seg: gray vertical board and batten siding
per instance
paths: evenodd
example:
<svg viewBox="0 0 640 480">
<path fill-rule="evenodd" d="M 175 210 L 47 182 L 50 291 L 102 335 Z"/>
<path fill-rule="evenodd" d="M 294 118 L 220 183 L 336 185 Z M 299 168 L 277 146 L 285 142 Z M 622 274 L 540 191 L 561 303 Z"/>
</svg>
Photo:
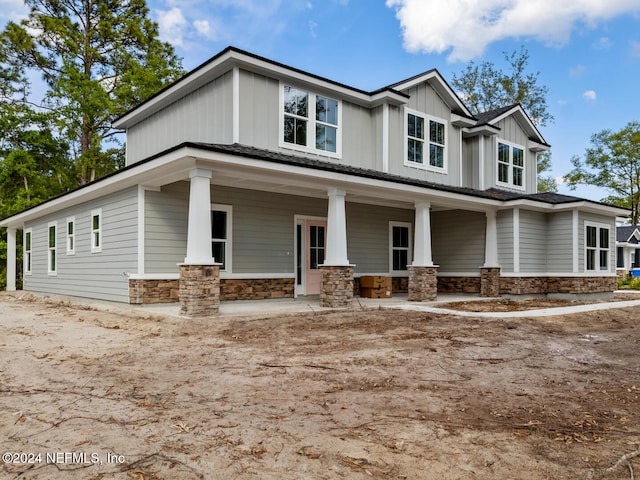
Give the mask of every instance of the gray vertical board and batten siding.
<svg viewBox="0 0 640 480">
<path fill-rule="evenodd" d="M 129 165 L 188 141 L 196 142 L 232 144 L 233 114 L 232 72 L 228 72 L 175 102 L 137 124 L 127 129 L 127 142 L 126 163 Z"/>
<path fill-rule="evenodd" d="M 426 81 L 403 92 L 410 95 L 407 106 L 411 109 L 445 121 L 447 126 L 446 134 L 446 157 L 447 167 L 445 172 L 413 167 L 405 165 L 406 154 L 405 133 L 405 108 L 391 109 L 390 124 L 394 125 L 390 133 L 390 173 L 415 179 L 424 180 L 451 186 L 460 186 L 460 170 L 461 166 L 460 151 L 460 128 L 451 124 L 451 109 Z M 429 129 L 425 124 L 425 162 L 428 161 L 428 139 Z"/>
<path fill-rule="evenodd" d="M 529 142 L 528 136 L 513 117 L 507 117 L 494 125 L 500 129 L 499 138 L 491 137 L 491 141 L 485 140 L 485 145 L 488 145 L 489 150 L 485 151 L 485 160 L 490 158 L 490 161 L 485 161 L 485 186 L 496 186 L 499 188 L 508 188 L 501 185 L 497 186 L 497 143 L 501 140 L 521 146 L 524 150 L 525 160 L 525 188 L 526 193 L 535 193 L 537 190 L 537 154 L 529 150 L 528 146 Z M 518 191 L 522 190 L 514 189 Z"/>
<path fill-rule="evenodd" d="M 457 210 L 431 212 L 432 249 L 433 263 L 439 265 L 438 271 L 445 273 L 460 273 L 479 272 L 479 268 L 484 264 L 485 252 L 485 235 L 486 217 L 484 213 L 480 212 Z"/>
<path fill-rule="evenodd" d="M 305 90 L 310 89 L 295 82 L 281 83 L 278 80 L 240 69 L 240 143 L 272 151 L 278 151 L 285 154 L 314 158 L 331 163 L 337 163 L 367 169 L 377 168 L 374 154 L 376 142 L 381 142 L 381 137 L 374 134 L 372 113 L 370 109 L 345 101 L 341 103 L 342 154 L 340 159 L 312 152 L 304 152 L 291 148 L 282 147 L 280 136 L 280 86 L 286 84 Z M 314 91 L 314 93 L 336 97 L 330 92 Z"/>
<path fill-rule="evenodd" d="M 55 294 L 86 297 L 112 301 L 129 302 L 127 274 L 137 272 L 138 199 L 137 188 L 133 187 L 111 195 L 57 212 L 26 224 L 24 228 L 32 228 L 32 274 L 24 276 L 25 290 Z M 48 250 L 48 222 L 57 222 L 57 275 L 47 274 Z M 91 253 L 91 212 L 96 209 L 102 209 L 102 251 L 98 253 Z M 75 255 L 67 255 L 67 237 L 66 232 L 67 218 L 75 215 Z"/>
</svg>

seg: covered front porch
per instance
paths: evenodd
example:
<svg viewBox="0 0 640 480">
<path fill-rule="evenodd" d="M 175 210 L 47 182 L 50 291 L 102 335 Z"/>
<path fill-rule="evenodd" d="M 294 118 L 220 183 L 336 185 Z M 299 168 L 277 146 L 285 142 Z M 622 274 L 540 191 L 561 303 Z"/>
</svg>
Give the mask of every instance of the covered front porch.
<svg viewBox="0 0 640 480">
<path fill-rule="evenodd" d="M 387 276 L 393 278 L 394 294 L 406 292 L 408 301 L 434 301 L 438 291 L 438 259 L 461 254 L 464 259 L 445 263 L 461 276 L 477 278 L 479 295 L 498 295 L 497 202 L 446 191 L 289 165 L 273 163 L 216 152 L 199 150 L 183 157 L 181 175 L 160 176 L 144 185 L 140 209 L 144 213 L 138 272 L 129 275 L 130 304 L 180 301 L 184 316 L 208 315 L 219 311 L 221 301 L 232 300 L 318 296 L 323 307 L 345 307 L 359 293 L 359 278 L 371 275 Z M 446 222 L 459 217 L 466 223 L 470 215 L 474 220 L 453 232 Z M 434 256 L 433 229 L 440 231 Z M 463 241 L 470 234 L 473 242 Z M 174 240 L 169 248 L 167 236 Z"/>
</svg>

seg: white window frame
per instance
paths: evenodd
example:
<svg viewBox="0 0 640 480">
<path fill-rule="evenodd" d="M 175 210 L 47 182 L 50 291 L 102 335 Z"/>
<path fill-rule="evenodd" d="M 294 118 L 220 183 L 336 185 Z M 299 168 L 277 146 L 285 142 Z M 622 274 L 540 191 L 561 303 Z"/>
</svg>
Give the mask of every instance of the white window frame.
<svg viewBox="0 0 640 480">
<path fill-rule="evenodd" d="M 58 242 L 57 233 L 57 222 L 49 222 L 47 226 L 47 235 L 46 239 L 47 245 L 47 269 L 48 275 L 54 276 L 57 275 L 57 265 L 58 261 L 57 248 Z M 51 231 L 52 227 L 54 230 L 54 244 L 55 245 L 51 246 Z"/>
<path fill-rule="evenodd" d="M 75 251 L 76 227 L 75 217 L 68 217 L 66 220 L 66 228 L 65 232 L 66 240 L 66 255 L 75 255 Z M 69 233 L 69 225 L 72 225 L 72 233 Z"/>
<path fill-rule="evenodd" d="M 32 275 L 32 271 L 33 265 L 32 266 L 33 257 L 32 253 L 33 249 L 33 232 L 32 228 L 24 229 L 23 246 L 23 270 L 25 275 Z M 30 238 L 29 247 L 27 250 L 27 236 Z"/>
<path fill-rule="evenodd" d="M 95 209 L 91 211 L 90 220 L 91 244 L 91 253 L 99 253 L 102 251 L 103 241 L 103 237 L 102 232 L 103 228 L 103 224 L 102 209 Z M 93 220 L 95 216 L 98 216 L 98 229 L 95 230 Z"/>
<path fill-rule="evenodd" d="M 497 139 L 495 150 L 496 185 L 502 186 L 514 189 L 525 191 L 527 182 L 526 170 L 527 162 L 527 151 L 525 147 L 521 145 L 501 139 Z M 499 157 L 499 147 L 500 143 L 509 147 L 508 179 L 506 183 L 500 180 L 500 171 L 499 167 L 501 163 Z M 522 167 L 514 165 L 513 160 L 513 155 L 514 147 L 523 151 L 523 163 Z M 520 168 L 522 171 L 522 185 L 516 185 L 514 182 L 514 168 Z"/>
<path fill-rule="evenodd" d="M 611 273 L 612 264 L 611 260 L 612 238 L 611 240 L 612 225 L 593 222 L 584 222 L 584 273 L 591 272 L 599 274 L 606 274 Z M 596 247 L 591 247 L 587 245 L 588 237 L 587 231 L 589 227 L 596 228 Z M 600 233 L 602 229 L 608 229 L 608 248 L 601 248 Z M 594 269 L 588 269 L 588 250 L 594 250 Z M 606 252 L 607 264 L 607 268 L 603 270 L 600 261 L 601 252 Z"/>
<path fill-rule="evenodd" d="M 279 91 L 279 146 L 282 148 L 295 150 L 330 157 L 336 159 L 342 159 L 342 115 L 343 105 L 340 99 L 289 83 L 280 82 Z M 286 116 L 296 116 L 289 114 L 285 114 L 284 107 L 284 92 L 285 86 L 306 92 L 308 96 L 307 136 L 307 146 L 286 142 L 284 140 L 284 122 Z M 316 119 L 316 106 L 318 97 L 326 98 L 337 102 L 337 125 L 326 123 Z M 336 128 L 336 152 L 333 152 L 316 148 L 316 125 L 326 125 Z"/>
<path fill-rule="evenodd" d="M 406 274 L 408 272 L 408 268 L 404 270 L 394 270 L 393 265 L 393 254 L 395 249 L 393 242 L 393 227 L 402 227 L 408 229 L 408 247 L 406 248 L 407 252 L 407 266 L 411 265 L 413 257 L 412 248 L 413 247 L 412 242 L 413 241 L 412 224 L 409 222 L 405 222 L 389 221 L 389 272 L 395 274 L 402 273 Z M 403 248 L 397 248 L 400 249 L 405 249 Z"/>
<path fill-rule="evenodd" d="M 232 256 L 233 234 L 233 209 L 232 205 L 220 204 L 211 204 L 211 211 L 222 211 L 226 213 L 226 227 L 227 239 L 211 238 L 212 244 L 214 241 L 219 242 L 224 242 L 225 246 L 225 258 L 223 262 L 216 258 L 214 260 L 218 263 L 224 263 L 225 267 L 223 270 L 221 267 L 221 271 L 228 273 L 232 273 L 232 262 L 233 254 Z"/>
<path fill-rule="evenodd" d="M 448 149 L 449 127 L 448 121 L 444 119 L 408 108 L 404 108 L 404 162 L 405 166 L 447 174 L 448 172 Z M 423 143 L 423 163 L 419 163 L 408 159 L 408 154 L 409 134 L 408 125 L 409 114 L 423 119 L 424 125 L 424 130 L 425 138 L 421 139 Z M 435 142 L 431 142 L 429 137 L 430 133 L 430 122 L 433 121 L 442 124 L 444 128 L 445 138 L 444 144 L 439 144 Z M 430 146 L 432 143 L 443 148 L 443 167 L 434 166 L 430 164 Z"/>
</svg>

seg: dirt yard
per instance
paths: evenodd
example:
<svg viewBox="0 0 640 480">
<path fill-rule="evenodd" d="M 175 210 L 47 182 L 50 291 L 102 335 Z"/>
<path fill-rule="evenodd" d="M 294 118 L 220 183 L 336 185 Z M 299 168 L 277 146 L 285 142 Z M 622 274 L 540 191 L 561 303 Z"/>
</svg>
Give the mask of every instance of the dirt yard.
<svg viewBox="0 0 640 480">
<path fill-rule="evenodd" d="M 361 311 L 262 318 L 185 320 L 97 310 L 15 294 L 0 294 L 0 454 L 0 479 L 181 479 L 596 479 L 640 479 L 640 307 L 560 317 L 498 320 L 398 311 Z"/>
</svg>

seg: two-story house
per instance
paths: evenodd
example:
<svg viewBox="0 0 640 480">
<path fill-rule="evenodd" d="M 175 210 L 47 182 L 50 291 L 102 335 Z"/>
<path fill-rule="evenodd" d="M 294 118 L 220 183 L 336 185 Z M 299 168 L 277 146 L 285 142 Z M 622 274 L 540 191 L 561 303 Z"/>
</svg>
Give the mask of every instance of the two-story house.
<svg viewBox="0 0 640 480">
<path fill-rule="evenodd" d="M 550 148 L 519 104 L 474 116 L 435 69 L 369 93 L 233 48 L 228 48 L 117 120 L 114 127 L 126 130 L 126 167 L 107 177 L 1 221 L 0 226 L 8 227 L 9 251 L 8 286 L 15 289 L 15 230 L 24 229 L 24 289 L 135 303 L 180 300 L 184 314 L 210 313 L 221 300 L 289 297 L 319 294 L 326 305 L 343 305 L 349 302 L 361 275 L 393 276 L 394 291 L 409 291 L 409 300 L 434 300 L 437 291 L 479 293 L 483 295 L 610 292 L 615 288 L 615 218 L 626 210 L 570 196 L 536 192 L 536 154 Z"/>
</svg>

